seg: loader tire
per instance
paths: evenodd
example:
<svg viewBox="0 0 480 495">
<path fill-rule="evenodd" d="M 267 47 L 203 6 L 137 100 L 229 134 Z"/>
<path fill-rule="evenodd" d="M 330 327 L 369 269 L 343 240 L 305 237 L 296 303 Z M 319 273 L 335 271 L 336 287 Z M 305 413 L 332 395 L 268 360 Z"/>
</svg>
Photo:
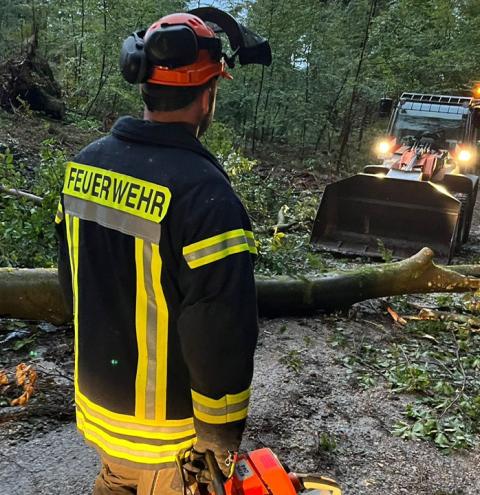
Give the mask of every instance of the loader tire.
<svg viewBox="0 0 480 495">
<path fill-rule="evenodd" d="M 478 187 L 478 182 L 477 180 L 474 187 L 473 192 L 470 198 L 470 202 L 467 216 L 466 221 L 466 226 L 463 239 L 463 243 L 466 243 L 468 241 L 471 228 L 472 218 L 473 220 L 473 214 L 477 197 Z"/>
<path fill-rule="evenodd" d="M 460 202 L 460 210 L 458 220 L 458 224 L 455 248 L 456 252 L 460 249 L 466 238 L 468 239 L 469 223 L 469 217 L 473 211 L 470 207 L 471 200 L 471 193 L 453 193 L 454 197 Z"/>
</svg>

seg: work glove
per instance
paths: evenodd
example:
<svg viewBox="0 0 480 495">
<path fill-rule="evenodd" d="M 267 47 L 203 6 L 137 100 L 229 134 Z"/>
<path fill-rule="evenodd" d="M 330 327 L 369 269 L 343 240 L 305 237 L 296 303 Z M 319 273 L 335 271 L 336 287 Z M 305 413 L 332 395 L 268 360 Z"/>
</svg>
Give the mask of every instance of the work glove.
<svg viewBox="0 0 480 495">
<path fill-rule="evenodd" d="M 183 466 L 184 471 L 190 484 L 195 482 L 201 485 L 206 485 L 209 493 L 218 493 L 218 489 L 214 486 L 215 473 L 211 471 L 218 468 L 218 472 L 217 480 L 223 485 L 233 474 L 236 455 L 233 453 L 219 449 L 216 452 L 211 449 L 206 449 L 200 452 L 196 446 L 191 452 L 188 460 Z M 209 451 L 210 459 L 215 459 L 217 466 L 214 465 L 209 467 L 207 460 L 207 450 Z"/>
<path fill-rule="evenodd" d="M 215 459 L 219 467 L 226 479 L 230 478 L 233 474 L 235 465 L 236 457 L 236 452 L 232 451 L 220 446 L 215 443 L 202 440 L 198 440 L 193 450 L 195 452 L 204 456 L 207 450 L 212 451 L 215 456 Z"/>
</svg>

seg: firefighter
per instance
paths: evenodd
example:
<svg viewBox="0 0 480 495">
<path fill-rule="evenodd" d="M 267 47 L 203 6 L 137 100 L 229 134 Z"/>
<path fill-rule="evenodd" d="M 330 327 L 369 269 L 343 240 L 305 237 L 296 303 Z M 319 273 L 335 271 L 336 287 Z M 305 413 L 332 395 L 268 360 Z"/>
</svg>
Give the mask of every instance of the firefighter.
<svg viewBox="0 0 480 495">
<path fill-rule="evenodd" d="M 218 39 L 210 27 L 199 18 L 189 14 L 171 14 L 154 23 L 141 39 L 136 35 L 126 42 L 122 56 L 123 71 L 146 69 L 135 65 L 151 38 L 167 33 L 168 40 L 184 40 L 193 32 L 199 47 L 194 61 L 175 53 L 169 66 L 149 66 L 153 57 L 143 59 L 149 74 L 147 82 L 140 84 L 145 107 L 143 120 L 125 116 L 117 121 L 109 134 L 86 147 L 67 166 L 56 222 L 59 245 L 59 276 L 67 300 L 72 303 L 75 331 L 75 393 L 77 426 L 87 443 L 97 448 L 103 466 L 95 482 L 94 494 L 151 494 L 174 495 L 183 493 L 184 472 L 179 466 L 211 449 L 226 478 L 232 474 L 234 453 L 238 450 L 247 416 L 258 326 L 253 267 L 256 247 L 249 218 L 220 163 L 198 140 L 213 119 L 219 77 L 227 77 Z"/>
</svg>

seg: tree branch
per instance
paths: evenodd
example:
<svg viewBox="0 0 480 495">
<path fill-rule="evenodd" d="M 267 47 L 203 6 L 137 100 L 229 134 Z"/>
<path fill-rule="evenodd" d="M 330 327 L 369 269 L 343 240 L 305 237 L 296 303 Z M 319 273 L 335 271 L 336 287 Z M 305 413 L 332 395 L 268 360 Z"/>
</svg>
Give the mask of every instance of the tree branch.
<svg viewBox="0 0 480 495">
<path fill-rule="evenodd" d="M 2 185 L 0 185 L 0 192 L 14 197 L 23 198 L 33 202 L 37 204 L 41 205 L 44 199 L 40 197 L 33 194 L 16 189 L 14 189 L 8 188 Z"/>
</svg>

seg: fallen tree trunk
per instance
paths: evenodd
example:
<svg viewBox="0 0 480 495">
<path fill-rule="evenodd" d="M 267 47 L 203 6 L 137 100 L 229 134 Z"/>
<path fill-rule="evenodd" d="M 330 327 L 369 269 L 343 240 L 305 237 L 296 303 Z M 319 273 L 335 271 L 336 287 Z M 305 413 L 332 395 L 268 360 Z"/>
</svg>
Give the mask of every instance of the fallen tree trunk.
<svg viewBox="0 0 480 495">
<path fill-rule="evenodd" d="M 42 320 L 57 324 L 63 324 L 71 319 L 63 300 L 56 269 L 22 269 L 0 268 L 0 316 L 32 320 Z"/>
<path fill-rule="evenodd" d="M 379 265 L 368 265 L 340 273 L 334 273 L 312 279 L 277 278 L 273 279 L 257 279 L 257 284 L 259 307 L 262 313 L 269 314 L 292 313 L 302 313 L 318 309 L 329 311 L 348 307 L 357 302 L 380 297 L 419 293 L 448 292 L 467 292 L 480 289 L 480 279 L 470 277 L 457 273 L 454 266 L 444 267 L 433 264 L 433 251 L 424 247 L 420 252 L 409 258 L 398 262 Z M 469 273 L 468 266 L 462 266 L 462 272 Z"/>
<path fill-rule="evenodd" d="M 318 310 L 330 311 L 348 307 L 357 302 L 379 297 L 418 293 L 449 292 L 467 292 L 480 289 L 480 279 L 466 276 L 456 272 L 454 266 L 446 267 L 438 266 L 433 263 L 433 252 L 425 247 L 419 253 L 403 261 L 379 265 L 368 265 L 344 272 L 327 274 L 323 276 L 309 279 L 305 278 L 279 277 L 271 278 L 257 277 L 256 282 L 260 315 L 277 315 L 302 314 Z M 0 269 L 0 315 L 16 318 L 43 320 L 58 324 L 68 321 L 69 317 L 62 298 L 55 269 Z M 463 273 L 476 272 L 476 266 L 461 266 Z"/>
</svg>

